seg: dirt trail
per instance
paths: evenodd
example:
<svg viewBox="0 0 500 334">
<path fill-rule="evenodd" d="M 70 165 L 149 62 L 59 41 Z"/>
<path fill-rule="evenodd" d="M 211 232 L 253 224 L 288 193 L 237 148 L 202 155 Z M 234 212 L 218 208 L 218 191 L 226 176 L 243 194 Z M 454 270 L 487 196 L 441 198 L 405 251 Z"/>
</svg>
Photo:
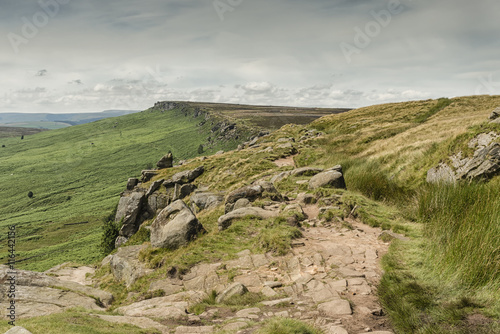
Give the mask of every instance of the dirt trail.
<svg viewBox="0 0 500 334">
<path fill-rule="evenodd" d="M 303 206 L 308 218 L 304 223 L 303 237 L 294 241 L 294 249 L 285 256 L 274 256 L 270 254 L 253 254 L 249 249 L 239 253 L 238 259 L 221 263 L 196 265 L 183 279 L 163 279 L 151 285 L 151 289 L 160 288 L 167 292 L 165 296 L 146 300 L 118 309 L 122 316 L 98 316 L 106 321 L 131 324 L 145 328 L 153 327 L 162 333 L 214 333 L 222 329 L 232 333 L 246 334 L 255 333 L 266 319 L 273 317 L 295 318 L 312 324 L 324 330 L 324 334 L 355 334 L 369 332 L 379 334 L 392 334 L 387 318 L 383 313 L 377 298 L 377 287 L 382 274 L 379 264 L 380 257 L 387 252 L 388 245 L 377 238 L 382 231 L 351 219 L 333 224 L 323 223 L 317 219 L 319 208 L 315 204 Z M 232 281 L 242 283 L 252 292 L 261 292 L 270 299 L 253 307 L 235 312 L 221 306 L 213 306 L 200 315 L 186 314 L 186 308 L 200 300 L 206 291 L 222 291 Z M 89 284 L 84 279 L 89 267 L 71 268 L 65 267 L 51 273 L 61 279 Z M 234 272 L 230 280 L 226 274 L 221 273 L 220 268 Z"/>
</svg>

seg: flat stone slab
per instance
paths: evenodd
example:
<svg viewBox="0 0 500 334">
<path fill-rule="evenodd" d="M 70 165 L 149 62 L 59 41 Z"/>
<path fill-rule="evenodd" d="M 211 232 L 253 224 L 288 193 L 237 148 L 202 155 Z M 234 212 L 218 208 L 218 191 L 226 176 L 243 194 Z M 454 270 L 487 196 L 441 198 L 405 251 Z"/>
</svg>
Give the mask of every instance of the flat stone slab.
<svg viewBox="0 0 500 334">
<path fill-rule="evenodd" d="M 328 302 L 318 305 L 318 310 L 323 314 L 330 317 L 334 317 L 346 315 L 351 315 L 352 311 L 349 302 L 341 299 L 342 300 L 336 300 Z"/>
<path fill-rule="evenodd" d="M 145 317 L 116 316 L 97 314 L 93 314 L 91 315 L 101 319 L 108 322 L 114 323 L 125 324 L 129 324 L 145 329 L 151 328 L 155 328 L 162 331 L 162 333 L 169 333 L 168 327 L 161 324 L 155 321 Z"/>
<path fill-rule="evenodd" d="M 180 326 L 176 328 L 175 334 L 184 334 L 213 333 L 214 331 L 214 327 L 212 326 Z"/>
<path fill-rule="evenodd" d="M 262 311 L 258 308 L 247 308 L 249 309 L 244 309 L 239 311 L 236 313 L 236 317 L 241 318 L 258 319 L 258 315 L 256 315 Z"/>
</svg>

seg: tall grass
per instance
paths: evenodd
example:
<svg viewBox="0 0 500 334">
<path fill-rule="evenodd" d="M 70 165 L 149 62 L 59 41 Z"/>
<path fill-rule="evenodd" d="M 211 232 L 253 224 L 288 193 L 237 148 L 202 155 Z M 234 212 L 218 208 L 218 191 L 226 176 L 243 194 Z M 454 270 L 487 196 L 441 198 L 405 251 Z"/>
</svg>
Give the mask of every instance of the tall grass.
<svg viewBox="0 0 500 334">
<path fill-rule="evenodd" d="M 424 232 L 431 242 L 429 257 L 432 258 L 437 275 L 448 278 L 454 278 L 465 287 L 474 288 L 492 284 L 500 287 L 500 187 L 496 184 L 474 184 L 446 185 L 441 184 L 425 187 L 419 194 L 418 215 L 425 224 Z"/>
</svg>

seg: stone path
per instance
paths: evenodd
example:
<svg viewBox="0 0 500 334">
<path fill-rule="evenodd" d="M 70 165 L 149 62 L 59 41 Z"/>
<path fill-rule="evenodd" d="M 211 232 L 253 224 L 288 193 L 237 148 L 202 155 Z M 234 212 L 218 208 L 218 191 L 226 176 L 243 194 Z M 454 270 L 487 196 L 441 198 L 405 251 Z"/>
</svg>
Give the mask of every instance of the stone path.
<svg viewBox="0 0 500 334">
<path fill-rule="evenodd" d="M 387 319 L 378 303 L 376 287 L 382 275 L 379 265 L 380 257 L 387 251 L 388 245 L 379 239 L 380 229 L 370 227 L 352 219 L 347 219 L 345 223 L 326 224 L 317 219 L 319 208 L 314 204 L 302 205 L 308 219 L 304 223 L 303 238 L 295 240 L 293 250 L 287 256 L 274 256 L 270 254 L 254 254 L 249 250 L 241 251 L 237 260 L 198 265 L 181 278 L 167 278 L 151 282 L 149 291 L 163 290 L 164 296 L 145 300 L 121 307 L 116 310 L 120 315 L 93 315 L 109 322 L 127 323 L 144 328 L 155 328 L 161 333 L 189 334 L 194 333 L 216 333 L 223 330 L 227 333 L 251 334 L 257 331 L 264 320 L 274 317 L 294 318 L 310 323 L 322 329 L 325 334 L 391 333 Z M 210 307 L 200 315 L 188 314 L 187 309 L 202 300 L 212 290 L 221 292 L 236 281 L 246 286 L 249 291 L 265 295 L 269 299 L 246 309 L 235 311 L 223 306 Z M 49 271 L 51 275 L 60 279 L 83 283 L 89 283 L 82 275 L 89 272 L 88 268 L 73 268 L 63 267 Z"/>
</svg>

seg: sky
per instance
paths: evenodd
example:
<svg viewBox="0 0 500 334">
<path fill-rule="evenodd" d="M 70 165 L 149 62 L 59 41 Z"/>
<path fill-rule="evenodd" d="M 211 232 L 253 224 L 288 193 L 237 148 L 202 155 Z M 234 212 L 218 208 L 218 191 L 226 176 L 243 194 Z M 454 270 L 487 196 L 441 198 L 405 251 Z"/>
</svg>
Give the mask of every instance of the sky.
<svg viewBox="0 0 500 334">
<path fill-rule="evenodd" d="M 315 107 L 358 107 L 391 102 L 471 95 L 500 94 L 500 2 L 495 0 L 172 0 L 0 0 L 0 112 L 95 112 L 111 109 L 145 110 L 158 101 L 189 101 Z"/>
</svg>

